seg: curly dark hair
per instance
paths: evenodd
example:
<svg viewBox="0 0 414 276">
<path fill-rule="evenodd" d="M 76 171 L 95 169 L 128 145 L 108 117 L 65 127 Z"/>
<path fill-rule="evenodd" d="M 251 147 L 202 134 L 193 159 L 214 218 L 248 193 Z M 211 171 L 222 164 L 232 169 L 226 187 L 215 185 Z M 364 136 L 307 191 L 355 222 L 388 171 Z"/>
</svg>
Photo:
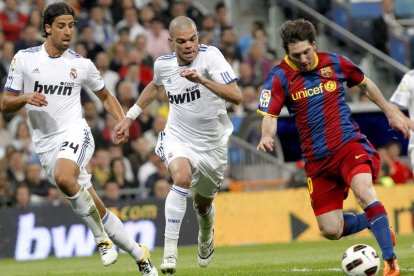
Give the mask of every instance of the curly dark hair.
<svg viewBox="0 0 414 276">
<path fill-rule="evenodd" d="M 42 16 L 42 31 L 41 29 L 42 36 L 46 38 L 49 34 L 45 31 L 45 25 L 47 25 L 51 26 L 56 17 L 63 15 L 71 15 L 75 18 L 75 13 L 72 7 L 66 3 L 62 2 L 59 2 L 48 5 L 45 9 Z"/>
<path fill-rule="evenodd" d="M 288 44 L 295 43 L 303 41 L 308 41 L 312 43 L 316 41 L 316 31 L 314 26 L 311 22 L 301 18 L 302 19 L 290 20 L 286 21 L 281 27 L 279 33 L 282 40 L 282 45 L 286 53 L 288 53 Z"/>
</svg>

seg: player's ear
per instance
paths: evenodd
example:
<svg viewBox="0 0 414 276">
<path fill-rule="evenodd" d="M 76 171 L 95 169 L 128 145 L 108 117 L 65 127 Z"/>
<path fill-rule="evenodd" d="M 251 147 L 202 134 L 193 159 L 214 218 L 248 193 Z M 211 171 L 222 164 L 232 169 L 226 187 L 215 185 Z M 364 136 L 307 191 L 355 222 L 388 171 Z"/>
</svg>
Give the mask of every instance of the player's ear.
<svg viewBox="0 0 414 276">
<path fill-rule="evenodd" d="M 51 33 L 51 26 L 47 24 L 45 24 L 45 31 L 47 35 L 50 35 Z"/>
</svg>

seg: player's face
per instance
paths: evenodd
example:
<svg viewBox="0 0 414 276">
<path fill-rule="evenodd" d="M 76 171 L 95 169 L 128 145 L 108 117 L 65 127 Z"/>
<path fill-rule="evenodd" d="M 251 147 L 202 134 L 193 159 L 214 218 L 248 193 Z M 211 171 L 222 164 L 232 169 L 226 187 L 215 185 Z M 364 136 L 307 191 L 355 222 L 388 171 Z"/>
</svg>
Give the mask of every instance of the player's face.
<svg viewBox="0 0 414 276">
<path fill-rule="evenodd" d="M 304 72 L 311 70 L 311 69 L 315 62 L 315 56 L 316 42 L 314 42 L 310 43 L 310 42 L 306 40 L 307 41 L 303 41 L 295 43 L 290 43 L 288 46 L 288 56 L 291 61 L 298 67 L 299 71 Z"/>
<path fill-rule="evenodd" d="M 192 62 L 196 58 L 198 51 L 198 43 L 199 45 L 198 35 L 196 30 L 192 28 L 184 29 L 177 29 L 177 28 L 172 31 L 171 36 L 169 39 L 170 42 L 174 51 L 176 52 L 179 64 L 187 64 Z"/>
<path fill-rule="evenodd" d="M 49 34 L 48 38 L 51 42 L 51 46 L 60 53 L 62 53 L 69 48 L 74 33 L 74 29 L 75 25 L 74 17 L 70 15 L 63 15 L 56 17 L 51 26 L 49 25 L 45 25 L 45 31 Z"/>
</svg>

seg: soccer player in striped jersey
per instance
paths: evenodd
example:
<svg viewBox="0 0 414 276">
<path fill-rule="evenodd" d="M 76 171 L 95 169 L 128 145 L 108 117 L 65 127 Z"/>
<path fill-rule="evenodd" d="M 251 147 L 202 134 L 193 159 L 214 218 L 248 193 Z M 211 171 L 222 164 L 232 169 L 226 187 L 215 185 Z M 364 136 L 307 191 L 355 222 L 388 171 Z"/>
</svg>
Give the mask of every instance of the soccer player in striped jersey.
<svg viewBox="0 0 414 276">
<path fill-rule="evenodd" d="M 384 262 L 384 275 L 399 275 L 399 268 L 394 250 L 395 236 L 390 228 L 386 210 L 377 197 L 373 185 L 379 171 L 380 161 L 376 150 L 360 131 L 358 125 L 352 120 L 350 109 L 344 98 L 345 84 L 349 87 L 356 86 L 365 91 L 369 97 L 385 114 L 392 129 L 401 131 L 406 137 L 410 136 L 408 126 L 392 109 L 382 95 L 378 87 L 355 65 L 346 57 L 332 53 L 316 52 L 316 33 L 313 24 L 303 19 L 286 21 L 280 29 L 280 34 L 286 54 L 285 58 L 272 70 L 264 84 L 257 113 L 263 114 L 262 137 L 256 149 L 263 151 L 273 150 L 278 115 L 284 105 L 288 108 L 290 115 L 294 117 L 300 137 L 312 207 L 321 232 L 326 238 L 335 240 L 368 228 L 372 231 L 381 249 Z M 359 214 L 343 214 L 343 201 L 347 196 L 351 188 L 364 212 Z"/>
<path fill-rule="evenodd" d="M 166 93 L 169 101 L 169 113 L 167 123 L 164 131 L 160 133 L 156 152 L 165 162 L 173 179 L 174 184 L 166 199 L 165 206 L 165 214 L 166 222 L 164 252 L 163 260 L 161 264 L 161 272 L 172 275 L 176 269 L 178 254 L 177 244 L 182 220 L 186 211 L 186 200 L 191 188 L 191 192 L 199 226 L 198 243 L 198 262 L 201 267 L 207 266 L 212 259 L 214 251 L 214 208 L 213 201 L 222 182 L 227 161 L 227 143 L 233 127 L 226 111 L 225 100 L 238 104 L 241 100 L 241 92 L 236 82 L 237 78 L 230 65 L 216 47 L 199 44 L 197 29 L 194 22 L 189 18 L 182 15 L 172 20 L 169 27 L 170 36 L 169 41 L 175 53 L 159 57 L 154 64 L 154 79 L 143 91 L 135 104 L 128 110 L 125 120 L 114 128 L 119 134 L 123 133 L 146 107 L 161 93 Z"/>
<path fill-rule="evenodd" d="M 44 37 L 47 39 L 43 45 L 19 51 L 13 58 L 2 98 L 1 107 L 4 112 L 14 112 L 24 107 L 28 110 L 29 123 L 34 144 L 42 164 L 51 179 L 67 197 L 75 213 L 89 228 L 93 234 L 104 265 L 112 265 L 117 259 L 117 252 L 111 241 L 131 255 L 137 263 L 142 275 L 154 276 L 158 274 L 149 261 L 149 253 L 147 248 L 136 243 L 128 234 L 121 221 L 107 209 L 96 193 L 90 181 L 92 176 L 86 171 L 86 167 L 93 154 L 95 145 L 90 129 L 82 115 L 82 108 L 80 98 L 82 84 L 88 86 L 102 102 L 106 110 L 118 121 L 122 120 L 125 116 L 119 102 L 105 86 L 97 68 L 89 59 L 85 59 L 69 48 L 75 29 L 75 13 L 71 6 L 63 2 L 57 2 L 47 6 L 43 13 L 42 24 Z M 128 138 L 128 130 L 117 135 L 116 142 L 120 144 L 126 142 Z"/>
</svg>

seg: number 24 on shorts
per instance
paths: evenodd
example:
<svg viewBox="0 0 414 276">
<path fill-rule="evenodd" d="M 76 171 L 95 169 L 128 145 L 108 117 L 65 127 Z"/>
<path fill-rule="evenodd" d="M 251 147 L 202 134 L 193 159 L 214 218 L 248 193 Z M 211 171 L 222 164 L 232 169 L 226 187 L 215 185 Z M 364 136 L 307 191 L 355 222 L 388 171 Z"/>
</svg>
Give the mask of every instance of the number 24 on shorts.
<svg viewBox="0 0 414 276">
<path fill-rule="evenodd" d="M 61 145 L 60 151 L 62 151 L 66 150 L 67 147 L 71 148 L 74 151 L 75 155 L 79 147 L 79 144 L 74 145 L 73 143 L 68 144 L 70 143 L 66 141 L 64 143 L 63 141 L 62 147 Z"/>
</svg>

